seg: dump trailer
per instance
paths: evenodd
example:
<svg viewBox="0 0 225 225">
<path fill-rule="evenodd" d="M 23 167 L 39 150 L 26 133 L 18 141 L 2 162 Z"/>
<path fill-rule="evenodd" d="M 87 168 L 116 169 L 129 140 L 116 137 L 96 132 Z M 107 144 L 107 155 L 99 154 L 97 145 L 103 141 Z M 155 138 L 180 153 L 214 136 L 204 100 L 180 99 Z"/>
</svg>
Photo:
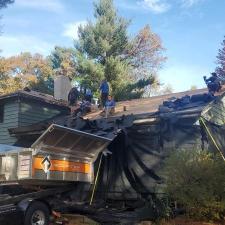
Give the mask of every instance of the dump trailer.
<svg viewBox="0 0 225 225">
<path fill-rule="evenodd" d="M 6 224 L 6 219 L 10 220 L 14 224 L 19 224 L 19 219 L 22 219 L 21 224 L 28 225 L 34 225 L 36 224 L 45 225 L 49 224 L 51 214 L 56 207 L 58 211 L 64 205 L 64 202 L 72 199 L 76 202 L 81 201 L 81 197 L 79 193 L 79 188 L 84 193 L 88 192 L 90 187 L 94 180 L 94 162 L 99 153 L 105 149 L 111 140 L 105 138 L 79 131 L 52 124 L 30 148 L 13 148 L 13 146 L 0 152 L 0 208 L 0 224 Z M 70 193 L 75 189 L 76 193 L 72 195 Z"/>
</svg>

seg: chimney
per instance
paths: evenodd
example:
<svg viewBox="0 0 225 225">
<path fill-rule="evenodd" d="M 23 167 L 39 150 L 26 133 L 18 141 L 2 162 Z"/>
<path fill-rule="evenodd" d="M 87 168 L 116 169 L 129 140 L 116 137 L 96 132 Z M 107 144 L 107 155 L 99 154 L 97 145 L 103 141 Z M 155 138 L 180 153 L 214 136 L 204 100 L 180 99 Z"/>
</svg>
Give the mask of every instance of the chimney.
<svg viewBox="0 0 225 225">
<path fill-rule="evenodd" d="M 69 77 L 62 75 L 60 75 L 60 74 L 56 76 L 54 80 L 54 95 L 55 99 L 59 100 L 63 100 L 67 101 L 68 99 L 68 94 L 70 90 L 72 87 Z"/>
</svg>

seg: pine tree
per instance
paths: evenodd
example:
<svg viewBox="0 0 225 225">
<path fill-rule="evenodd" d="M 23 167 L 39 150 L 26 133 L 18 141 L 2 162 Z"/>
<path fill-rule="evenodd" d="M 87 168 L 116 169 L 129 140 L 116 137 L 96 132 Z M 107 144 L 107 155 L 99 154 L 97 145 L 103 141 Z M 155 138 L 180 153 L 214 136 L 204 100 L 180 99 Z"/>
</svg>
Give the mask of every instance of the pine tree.
<svg viewBox="0 0 225 225">
<path fill-rule="evenodd" d="M 0 0 L 0 9 L 5 8 L 6 8 L 8 4 L 10 4 L 14 3 L 14 0 Z"/>
<path fill-rule="evenodd" d="M 118 100 L 141 97 L 144 89 L 143 85 L 140 86 L 139 80 L 145 80 L 144 84 L 148 85 L 155 81 L 151 73 L 156 70 L 165 58 L 161 56 L 162 49 L 160 38 L 151 31 L 149 26 L 145 28 L 133 39 L 131 39 L 128 34 L 128 28 L 130 21 L 119 16 L 117 11 L 114 6 L 113 0 L 100 0 L 94 4 L 94 22 L 89 21 L 87 25 L 79 27 L 78 32 L 79 41 L 75 45 L 77 52 L 77 68 L 78 76 L 81 77 L 81 81 L 87 85 L 91 85 L 90 88 L 96 92 L 102 79 L 105 77 L 110 84 L 112 95 Z"/>
<path fill-rule="evenodd" d="M 79 35 L 80 41 L 78 46 L 78 49 L 87 54 L 87 56 L 95 59 L 99 62 L 103 64 L 105 63 L 107 58 L 113 56 L 115 57 L 121 55 L 125 50 L 128 43 L 127 26 L 128 28 L 129 21 L 125 20 L 125 19 L 118 16 L 113 4 L 113 0 L 100 0 L 99 2 L 94 4 L 94 11 L 95 23 L 89 22 L 87 26 L 79 28 Z"/>
<path fill-rule="evenodd" d="M 216 73 L 221 77 L 225 78 L 225 36 L 224 39 L 222 43 L 220 44 L 222 45 L 221 50 L 220 48 L 217 56 L 217 63 L 218 65 L 216 69 Z"/>
</svg>

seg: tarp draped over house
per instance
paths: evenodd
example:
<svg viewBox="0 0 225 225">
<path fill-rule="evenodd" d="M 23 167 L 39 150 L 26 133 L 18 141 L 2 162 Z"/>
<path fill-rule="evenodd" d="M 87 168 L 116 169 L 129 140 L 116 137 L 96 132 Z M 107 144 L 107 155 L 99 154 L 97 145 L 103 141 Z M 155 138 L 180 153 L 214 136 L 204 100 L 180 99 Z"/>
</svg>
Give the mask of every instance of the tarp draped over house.
<svg viewBox="0 0 225 225">
<path fill-rule="evenodd" d="M 204 120 L 204 122 L 203 126 L 207 126 L 205 128 L 205 134 L 208 138 L 210 144 L 210 148 L 219 152 L 223 157 L 225 160 L 225 94 L 223 94 L 214 101 L 209 104 L 203 111 L 201 115 L 201 116 Z"/>
<path fill-rule="evenodd" d="M 178 116 L 176 120 L 174 115 L 173 117 L 165 121 L 162 120 L 156 124 L 148 125 L 143 124 L 139 125 L 134 125 L 129 128 L 123 129 L 108 148 L 111 153 L 106 156 L 103 156 L 99 178 L 96 199 L 125 199 L 140 198 L 144 199 L 153 194 L 160 194 L 163 181 L 160 174 L 160 171 L 163 165 L 164 159 L 168 156 L 169 152 L 175 149 L 177 150 L 194 148 L 198 149 L 203 147 L 203 143 L 200 126 L 195 124 L 198 117 L 194 116 L 188 118 L 180 116 Z M 96 161 L 96 168 L 100 162 Z"/>
</svg>

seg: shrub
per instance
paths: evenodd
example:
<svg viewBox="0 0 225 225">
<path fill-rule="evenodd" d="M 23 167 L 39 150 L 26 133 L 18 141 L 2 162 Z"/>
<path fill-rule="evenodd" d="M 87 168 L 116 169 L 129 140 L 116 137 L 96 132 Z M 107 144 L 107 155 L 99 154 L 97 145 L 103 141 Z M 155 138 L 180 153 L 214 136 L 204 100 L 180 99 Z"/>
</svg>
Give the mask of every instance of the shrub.
<svg viewBox="0 0 225 225">
<path fill-rule="evenodd" d="M 181 150 L 179 151 L 173 152 L 165 162 L 163 173 L 166 185 L 165 190 L 168 195 L 180 205 L 182 205 L 189 216 L 196 219 L 213 220 L 223 220 L 225 217 L 225 162 L 218 156 L 216 156 L 208 152 L 200 150 Z"/>
</svg>

